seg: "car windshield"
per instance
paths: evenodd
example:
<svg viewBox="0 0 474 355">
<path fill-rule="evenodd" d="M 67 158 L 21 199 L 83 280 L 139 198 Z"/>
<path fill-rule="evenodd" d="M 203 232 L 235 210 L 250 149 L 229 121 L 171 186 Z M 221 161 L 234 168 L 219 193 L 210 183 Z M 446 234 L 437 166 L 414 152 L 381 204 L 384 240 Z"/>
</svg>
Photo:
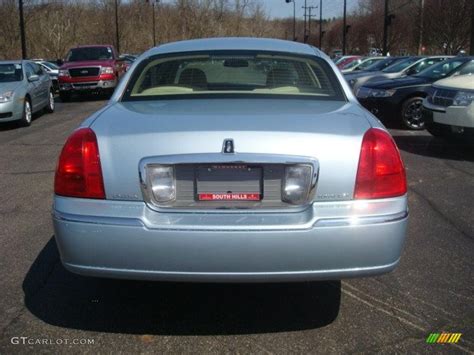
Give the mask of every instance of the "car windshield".
<svg viewBox="0 0 474 355">
<path fill-rule="evenodd" d="M 71 49 L 66 57 L 66 61 L 72 62 L 76 61 L 99 60 L 107 60 L 113 58 L 112 49 L 108 47 L 83 47 L 79 48 Z"/>
<path fill-rule="evenodd" d="M 344 71 L 346 69 L 350 69 L 355 67 L 361 64 L 362 62 L 361 58 L 356 60 L 352 61 L 347 64 L 348 65 L 343 66 Z"/>
<path fill-rule="evenodd" d="M 434 65 L 426 69 L 415 75 L 416 77 L 420 77 L 432 79 L 437 80 L 443 78 L 449 74 L 454 70 L 464 63 L 466 62 L 462 60 L 453 60 L 449 61 L 444 61 L 440 63 Z"/>
<path fill-rule="evenodd" d="M 19 64 L 0 64 L 0 82 L 14 82 L 23 80 L 22 65 L 18 63 Z"/>
<path fill-rule="evenodd" d="M 392 65 L 401 60 L 402 59 L 394 58 L 389 58 L 381 60 L 380 60 L 373 62 L 364 69 L 367 71 L 379 71 L 384 69 L 391 65 Z"/>
<path fill-rule="evenodd" d="M 456 73 L 456 75 L 470 75 L 474 74 L 474 60 L 472 60 L 464 64 L 460 67 L 457 69 L 459 69 Z"/>
<path fill-rule="evenodd" d="M 382 70 L 383 72 L 388 73 L 394 73 L 401 72 L 412 64 L 419 60 L 421 58 L 415 57 L 413 58 L 409 58 L 396 63 Z"/>
<path fill-rule="evenodd" d="M 136 69 L 127 89 L 126 99 L 136 100 L 169 97 L 175 95 L 183 95 L 187 97 L 206 96 L 218 94 L 247 95 L 257 96 L 265 95 L 280 96 L 284 95 L 301 96 L 309 96 L 323 99 L 344 100 L 341 87 L 333 71 L 325 61 L 317 57 L 309 57 L 274 54 L 270 52 L 240 52 L 232 51 L 232 54 L 206 52 L 195 55 L 187 55 L 168 57 L 156 57 Z"/>
<path fill-rule="evenodd" d="M 374 58 L 370 59 L 368 59 L 362 62 L 356 69 L 361 70 L 365 70 L 375 63 L 383 61 L 382 59 Z"/>
<path fill-rule="evenodd" d="M 59 68 L 58 66 L 52 63 L 48 62 L 42 62 L 40 63 L 52 70 L 58 70 Z"/>
</svg>

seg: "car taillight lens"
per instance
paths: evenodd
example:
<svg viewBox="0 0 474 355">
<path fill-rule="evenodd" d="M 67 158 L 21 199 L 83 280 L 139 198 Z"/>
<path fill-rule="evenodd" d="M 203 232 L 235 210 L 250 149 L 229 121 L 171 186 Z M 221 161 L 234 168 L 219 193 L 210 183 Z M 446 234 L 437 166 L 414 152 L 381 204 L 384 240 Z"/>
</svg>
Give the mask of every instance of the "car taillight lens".
<svg viewBox="0 0 474 355">
<path fill-rule="evenodd" d="M 73 133 L 68 139 L 61 152 L 55 175 L 55 194 L 63 196 L 84 198 L 105 199 L 105 194 L 99 153 L 96 135 L 90 128 L 81 128 Z"/>
<path fill-rule="evenodd" d="M 362 143 L 356 180 L 354 196 L 355 199 L 370 199 L 394 197 L 404 195 L 407 191 L 405 169 L 397 147 L 391 136 L 386 132 L 380 129 L 372 128 L 365 133 Z"/>
</svg>

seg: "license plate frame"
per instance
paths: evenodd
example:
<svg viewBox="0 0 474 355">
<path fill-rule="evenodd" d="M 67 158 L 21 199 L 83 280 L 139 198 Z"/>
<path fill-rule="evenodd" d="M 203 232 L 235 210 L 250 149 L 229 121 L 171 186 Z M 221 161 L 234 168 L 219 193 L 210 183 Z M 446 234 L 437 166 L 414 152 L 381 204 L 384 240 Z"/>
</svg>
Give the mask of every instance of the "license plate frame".
<svg viewBox="0 0 474 355">
<path fill-rule="evenodd" d="M 195 174 L 195 200 L 199 202 L 260 202 L 263 198 L 263 168 L 259 166 L 243 164 L 209 164 L 196 167 Z"/>
</svg>

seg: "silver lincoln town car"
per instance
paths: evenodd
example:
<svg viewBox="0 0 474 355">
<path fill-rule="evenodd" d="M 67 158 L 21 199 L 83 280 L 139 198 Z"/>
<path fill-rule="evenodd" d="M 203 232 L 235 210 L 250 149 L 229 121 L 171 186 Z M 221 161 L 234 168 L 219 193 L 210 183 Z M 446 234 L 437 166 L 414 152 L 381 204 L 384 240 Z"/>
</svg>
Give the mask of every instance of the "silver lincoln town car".
<svg viewBox="0 0 474 355">
<path fill-rule="evenodd" d="M 381 123 L 359 105 L 341 74 L 327 56 L 312 46 L 280 40 L 241 38 L 217 38 L 170 43 L 151 49 L 138 58 L 121 82 L 108 104 L 83 122 L 69 137 L 60 155 L 56 173 L 53 216 L 56 239 L 63 264 L 70 271 L 85 275 L 134 279 L 189 281 L 288 281 L 334 279 L 382 274 L 393 270 L 399 262 L 406 232 L 408 214 L 405 170 L 395 143 Z"/>
</svg>

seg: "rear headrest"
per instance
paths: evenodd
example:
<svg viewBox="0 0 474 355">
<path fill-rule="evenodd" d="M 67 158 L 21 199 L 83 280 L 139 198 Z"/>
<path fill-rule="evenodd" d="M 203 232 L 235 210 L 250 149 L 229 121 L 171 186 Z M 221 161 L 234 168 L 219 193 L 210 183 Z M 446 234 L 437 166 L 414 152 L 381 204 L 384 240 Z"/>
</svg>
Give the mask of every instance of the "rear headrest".
<svg viewBox="0 0 474 355">
<path fill-rule="evenodd" d="M 200 69 L 194 68 L 190 68 L 182 71 L 179 78 L 178 84 L 183 85 L 194 87 L 203 88 L 207 88 L 207 78 L 205 72 Z"/>
<path fill-rule="evenodd" d="M 294 86 L 296 83 L 293 72 L 291 70 L 284 68 L 277 68 L 269 71 L 267 75 L 267 79 L 266 83 L 267 87 L 271 88 L 287 86 Z"/>
</svg>

